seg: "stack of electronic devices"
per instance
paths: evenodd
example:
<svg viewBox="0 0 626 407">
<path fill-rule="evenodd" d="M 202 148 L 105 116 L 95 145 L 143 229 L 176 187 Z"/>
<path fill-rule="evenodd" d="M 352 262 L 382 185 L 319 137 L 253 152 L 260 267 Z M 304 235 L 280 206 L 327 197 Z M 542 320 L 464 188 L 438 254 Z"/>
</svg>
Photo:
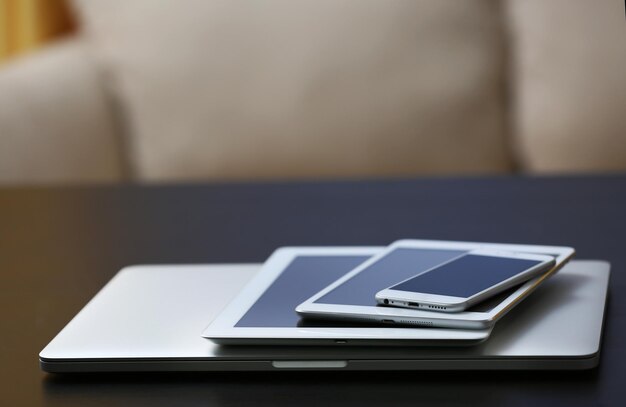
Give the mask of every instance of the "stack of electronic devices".
<svg viewBox="0 0 626 407">
<path fill-rule="evenodd" d="M 392 370 L 423 369 L 580 369 L 594 367 L 598 362 L 610 265 L 602 261 L 570 261 L 575 252 L 571 247 L 418 240 L 400 240 L 387 247 L 289 247 L 277 249 L 264 264 L 131 266 L 121 271 L 50 343 L 39 355 L 42 369 L 52 372 L 116 371 L 229 370 L 314 369 Z"/>
</svg>

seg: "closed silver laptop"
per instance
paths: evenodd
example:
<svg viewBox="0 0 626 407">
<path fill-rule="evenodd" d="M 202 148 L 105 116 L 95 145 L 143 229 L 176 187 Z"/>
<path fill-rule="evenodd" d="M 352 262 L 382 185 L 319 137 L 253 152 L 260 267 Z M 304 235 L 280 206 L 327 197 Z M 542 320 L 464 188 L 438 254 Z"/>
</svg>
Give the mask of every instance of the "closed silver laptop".
<svg viewBox="0 0 626 407">
<path fill-rule="evenodd" d="M 206 326 L 239 291 L 261 266 L 257 264 L 173 266 L 135 266 L 119 273 L 39 354 L 42 370 L 49 372 L 274 370 L 278 369 L 415 370 L 448 369 L 582 369 L 594 367 L 599 362 L 600 343 L 609 278 L 609 264 L 604 261 L 572 261 L 522 303 L 497 323 L 489 339 L 475 346 L 450 347 L 234 346 L 218 346 L 200 335 Z"/>
</svg>

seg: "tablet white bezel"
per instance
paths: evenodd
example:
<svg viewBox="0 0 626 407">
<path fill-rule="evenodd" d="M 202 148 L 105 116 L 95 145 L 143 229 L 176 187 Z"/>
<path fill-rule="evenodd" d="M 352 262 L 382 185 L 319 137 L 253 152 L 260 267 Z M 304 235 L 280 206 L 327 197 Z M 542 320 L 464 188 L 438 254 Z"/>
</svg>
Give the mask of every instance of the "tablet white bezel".
<svg viewBox="0 0 626 407">
<path fill-rule="evenodd" d="M 390 245 L 389 250 L 401 248 L 460 250 L 468 250 L 491 249 L 514 252 L 557 255 L 555 266 L 547 272 L 530 280 L 521 286 L 498 305 L 487 312 L 477 312 L 467 311 L 455 313 L 435 313 L 428 311 L 387 307 L 343 305 L 339 304 L 319 304 L 314 302 L 377 261 L 384 253 L 382 252 L 363 263 L 298 306 L 296 310 L 300 315 L 307 316 L 352 319 L 358 317 L 370 317 L 380 320 L 385 319 L 417 321 L 445 321 L 448 325 L 473 329 L 483 329 L 491 326 L 531 292 L 540 284 L 557 271 L 576 253 L 572 247 L 468 242 L 460 242 L 421 240 L 399 240 Z"/>
<path fill-rule="evenodd" d="M 396 344 L 403 341 L 419 343 L 420 342 L 439 341 L 452 342 L 457 345 L 479 343 L 489 337 L 491 329 L 476 330 L 472 329 L 440 329 L 422 328 L 416 329 L 383 327 L 379 328 L 361 327 L 356 328 L 318 327 L 278 327 L 274 328 L 262 327 L 235 327 L 236 324 L 250 308 L 294 259 L 301 256 L 374 256 L 382 252 L 386 247 L 284 247 L 275 251 L 265 263 L 261 269 L 233 300 L 203 332 L 201 336 L 222 344 L 236 343 L 265 344 L 339 344 L 378 341 L 382 344 Z"/>
</svg>

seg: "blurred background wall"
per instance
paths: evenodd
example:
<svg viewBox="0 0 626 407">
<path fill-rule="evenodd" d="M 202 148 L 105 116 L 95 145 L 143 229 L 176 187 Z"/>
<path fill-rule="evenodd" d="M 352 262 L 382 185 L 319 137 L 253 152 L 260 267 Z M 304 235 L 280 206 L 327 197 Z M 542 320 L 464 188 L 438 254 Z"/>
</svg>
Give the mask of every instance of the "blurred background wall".
<svg viewBox="0 0 626 407">
<path fill-rule="evenodd" d="M 621 172 L 626 169 L 626 44 L 623 40 L 624 4 L 621 0 L 387 0 L 179 0 L 0 0 L 0 185 L 231 180 L 399 177 L 426 175 Z"/>
</svg>

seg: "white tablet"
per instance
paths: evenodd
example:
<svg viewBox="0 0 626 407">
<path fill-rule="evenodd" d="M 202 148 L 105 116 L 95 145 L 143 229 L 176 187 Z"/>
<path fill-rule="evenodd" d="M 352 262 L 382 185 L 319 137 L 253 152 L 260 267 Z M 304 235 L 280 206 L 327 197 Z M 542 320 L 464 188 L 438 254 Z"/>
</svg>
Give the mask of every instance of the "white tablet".
<svg viewBox="0 0 626 407">
<path fill-rule="evenodd" d="M 385 247 L 309 247 L 279 248 L 266 262 L 258 273 L 205 330 L 201 335 L 219 344 L 289 345 L 418 345 L 471 345 L 480 343 L 489 337 L 492 328 L 479 330 L 469 329 L 439 329 L 404 327 L 385 327 L 362 324 L 356 325 L 347 321 L 319 321 L 309 322 L 301 319 L 295 311 L 296 306 L 372 257 L 383 251 Z M 352 298 L 357 302 L 375 305 L 374 291 L 354 292 Z"/>
<path fill-rule="evenodd" d="M 568 247 L 461 242 L 418 240 L 400 240 L 390 246 L 390 252 L 383 258 L 374 256 L 337 280 L 299 305 L 296 310 L 302 317 L 359 321 L 363 320 L 395 324 L 432 327 L 452 327 L 466 329 L 487 329 L 527 296 L 539 285 L 564 265 L 575 253 L 573 248 Z M 480 249 L 489 249 L 510 252 L 543 254 L 555 257 L 555 266 L 545 273 L 484 303 L 479 304 L 464 312 L 446 313 L 376 306 L 375 294 L 382 289 L 412 277 L 470 251 Z"/>
</svg>

